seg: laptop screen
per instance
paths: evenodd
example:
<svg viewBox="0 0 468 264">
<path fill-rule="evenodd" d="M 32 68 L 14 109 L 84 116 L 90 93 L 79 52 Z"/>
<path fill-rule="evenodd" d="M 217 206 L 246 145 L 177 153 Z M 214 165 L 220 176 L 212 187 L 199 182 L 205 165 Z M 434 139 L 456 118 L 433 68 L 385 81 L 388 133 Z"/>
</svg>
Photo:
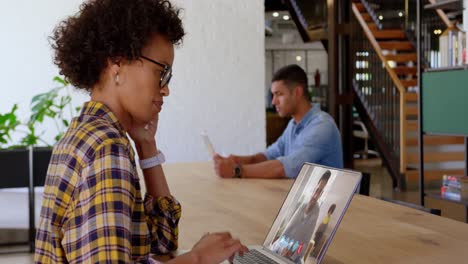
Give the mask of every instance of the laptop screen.
<svg viewBox="0 0 468 264">
<path fill-rule="evenodd" d="M 263 246 L 270 251 L 295 263 L 319 263 L 323 257 L 326 250 L 361 180 L 361 173 L 336 169 L 309 163 L 305 163 L 301 170 L 268 234 Z"/>
</svg>

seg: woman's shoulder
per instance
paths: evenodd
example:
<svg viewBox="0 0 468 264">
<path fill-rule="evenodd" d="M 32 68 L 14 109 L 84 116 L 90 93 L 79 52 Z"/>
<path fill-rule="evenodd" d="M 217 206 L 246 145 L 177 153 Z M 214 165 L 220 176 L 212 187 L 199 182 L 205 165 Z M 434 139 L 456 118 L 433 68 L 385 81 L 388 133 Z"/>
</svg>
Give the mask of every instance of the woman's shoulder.
<svg viewBox="0 0 468 264">
<path fill-rule="evenodd" d="M 66 149 L 70 152 L 74 152 L 77 155 L 82 156 L 83 160 L 91 159 L 103 146 L 115 145 L 116 146 L 127 146 L 128 140 L 125 135 L 109 122 L 103 119 L 96 118 L 85 122 L 81 122 L 75 126 L 69 129 L 55 147 L 57 149 Z"/>
</svg>

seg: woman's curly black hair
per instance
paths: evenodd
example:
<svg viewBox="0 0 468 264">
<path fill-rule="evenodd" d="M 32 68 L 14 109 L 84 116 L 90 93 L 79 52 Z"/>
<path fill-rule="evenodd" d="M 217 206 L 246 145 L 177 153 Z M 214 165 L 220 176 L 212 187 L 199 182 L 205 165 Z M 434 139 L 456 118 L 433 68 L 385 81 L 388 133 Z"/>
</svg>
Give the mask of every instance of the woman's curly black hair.
<svg viewBox="0 0 468 264">
<path fill-rule="evenodd" d="M 90 91 L 98 81 L 103 70 L 107 65 L 108 59 L 115 60 L 119 58 L 130 60 L 139 59 L 142 48 L 146 45 L 150 38 L 156 33 L 166 37 L 175 45 L 180 43 L 185 33 L 179 15 L 181 11 L 170 4 L 168 0 L 89 0 L 82 4 L 79 12 L 63 21 L 55 28 L 51 37 L 52 47 L 55 51 L 54 63 L 60 68 L 60 74 L 64 75 L 69 82 L 76 87 Z"/>
</svg>

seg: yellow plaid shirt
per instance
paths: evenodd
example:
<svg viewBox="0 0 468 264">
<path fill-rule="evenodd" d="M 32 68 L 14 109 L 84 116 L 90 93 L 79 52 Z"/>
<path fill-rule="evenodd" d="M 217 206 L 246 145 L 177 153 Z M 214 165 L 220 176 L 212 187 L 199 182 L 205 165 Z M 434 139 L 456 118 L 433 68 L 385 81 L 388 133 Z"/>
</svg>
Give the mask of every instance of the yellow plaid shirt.
<svg viewBox="0 0 468 264">
<path fill-rule="evenodd" d="M 160 197 L 154 198 L 147 194 L 142 198 L 139 180 L 135 163 L 133 150 L 123 128 L 109 108 L 99 102 L 87 102 L 84 106 L 80 115 L 73 120 L 67 132 L 54 148 L 47 174 L 40 220 L 36 236 L 35 263 L 151 263 L 150 252 L 156 254 L 164 254 L 177 249 L 178 225 L 181 213 L 180 204 L 172 197 Z"/>
</svg>

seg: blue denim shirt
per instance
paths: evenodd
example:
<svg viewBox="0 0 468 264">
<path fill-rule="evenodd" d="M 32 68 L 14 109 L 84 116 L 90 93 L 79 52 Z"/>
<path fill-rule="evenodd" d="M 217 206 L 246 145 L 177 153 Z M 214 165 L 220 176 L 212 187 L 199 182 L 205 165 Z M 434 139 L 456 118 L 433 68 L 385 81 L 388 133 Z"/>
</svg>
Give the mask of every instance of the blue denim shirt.
<svg viewBox="0 0 468 264">
<path fill-rule="evenodd" d="M 302 119 L 298 124 L 294 119 L 291 119 L 286 129 L 277 141 L 267 148 L 264 154 L 268 160 L 276 159 L 282 162 L 287 178 L 296 178 L 304 162 L 309 162 L 337 168 L 343 168 L 343 163 L 341 137 L 333 118 L 325 112 L 321 111 L 319 104 L 314 104 L 313 106 Z"/>
</svg>

